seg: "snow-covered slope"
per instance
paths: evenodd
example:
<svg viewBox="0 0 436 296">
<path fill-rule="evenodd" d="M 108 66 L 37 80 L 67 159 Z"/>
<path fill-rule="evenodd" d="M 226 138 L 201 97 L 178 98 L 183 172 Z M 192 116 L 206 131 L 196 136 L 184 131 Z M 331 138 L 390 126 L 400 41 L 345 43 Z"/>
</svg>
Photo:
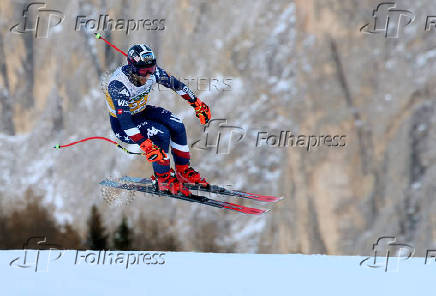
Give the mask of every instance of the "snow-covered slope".
<svg viewBox="0 0 436 296">
<path fill-rule="evenodd" d="M 141 213 L 156 218 L 183 239 L 183 250 L 195 250 L 194 227 L 210 224 L 216 226 L 218 244 L 235 246 L 235 252 L 361 254 L 381 235 L 394 235 L 420 249 L 435 247 L 435 194 L 436 162 L 435 79 L 436 75 L 433 32 L 425 31 L 423 21 L 434 5 L 432 1 L 397 1 L 400 8 L 414 11 L 417 20 L 405 28 L 399 39 L 386 39 L 381 35 L 362 34 L 358 28 L 372 20 L 375 1 L 305 0 L 255 1 L 251 0 L 210 2 L 201 0 L 179 1 L 64 1 L 49 2 L 48 7 L 65 12 L 65 21 L 46 39 L 33 39 L 32 34 L 12 34 L 8 28 L 22 19 L 22 2 L 5 2 L 1 4 L 0 59 L 1 132 L 0 141 L 0 189 L 2 206 L 13 207 L 27 188 L 31 188 L 48 203 L 54 205 L 58 219 L 71 221 L 83 234 L 90 205 L 97 203 L 111 229 L 124 211 L 134 223 Z M 149 176 L 152 168 L 141 158 L 128 156 L 106 143 L 85 143 L 58 152 L 52 146 L 89 136 L 111 136 L 107 111 L 99 85 L 106 74 L 124 61 L 123 57 L 85 32 L 74 29 L 77 14 L 90 18 L 107 13 L 113 17 L 138 19 L 146 17 L 165 19 L 165 31 L 140 30 L 127 35 L 124 31 L 104 32 L 111 41 L 123 49 L 136 42 L 148 42 L 157 53 L 159 65 L 186 82 L 211 107 L 213 116 L 246 131 L 245 139 L 233 145 L 230 154 L 216 154 L 215 150 L 192 149 L 192 164 L 212 182 L 261 193 L 286 196 L 267 216 L 253 217 L 230 214 L 179 201 L 138 196 L 127 206 L 109 207 L 101 197 L 98 182 L 105 177 L 122 175 Z M 342 148 L 320 147 L 309 152 L 301 147 L 255 147 L 259 130 L 278 135 L 282 130 L 305 136 L 346 135 L 346 146 Z M 203 130 L 189 106 L 174 93 L 156 88 L 148 103 L 166 107 L 182 117 L 187 127 L 190 144 L 200 138 Z"/>
<path fill-rule="evenodd" d="M 35 271 L 33 266 L 29 268 L 20 268 L 17 264 L 22 263 L 24 251 L 1 251 L 0 256 L 0 274 L 3 283 L 0 289 L 3 295 L 76 295 L 85 292 L 90 295 L 118 295 L 123 294 L 158 295 L 233 295 L 242 296 L 289 295 L 385 295 L 430 295 L 433 290 L 434 275 L 436 271 L 436 261 L 424 263 L 424 258 L 401 259 L 397 263 L 395 258 L 391 258 L 392 267 L 385 272 L 383 268 L 372 268 L 360 263 L 365 257 L 351 257 L 308 255 L 259 255 L 196 253 L 124 252 L 101 253 L 90 251 L 65 251 L 60 257 L 54 250 L 50 258 L 48 251 L 41 251 L 39 270 Z M 33 262 L 36 251 L 28 251 L 28 262 Z M 10 266 L 8 265 L 15 258 L 20 258 Z"/>
</svg>

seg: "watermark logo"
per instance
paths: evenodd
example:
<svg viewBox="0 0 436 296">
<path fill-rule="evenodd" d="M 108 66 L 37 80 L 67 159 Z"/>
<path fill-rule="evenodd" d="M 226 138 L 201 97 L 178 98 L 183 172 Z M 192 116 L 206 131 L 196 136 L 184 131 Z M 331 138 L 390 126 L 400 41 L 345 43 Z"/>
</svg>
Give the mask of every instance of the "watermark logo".
<svg viewBox="0 0 436 296">
<path fill-rule="evenodd" d="M 360 266 L 364 265 L 370 268 L 377 269 L 382 269 L 386 272 L 390 271 L 399 272 L 400 262 L 404 262 L 408 260 L 415 255 L 415 247 L 411 245 L 405 243 L 401 243 L 397 242 L 396 237 L 392 236 L 381 236 L 373 245 L 373 255 L 364 259 L 360 262 Z M 424 261 L 424 265 L 429 265 L 433 262 L 436 263 L 436 249 L 426 249 L 426 255 Z"/>
<path fill-rule="evenodd" d="M 373 256 L 366 258 L 360 262 L 361 267 L 365 263 L 367 267 L 372 268 L 384 268 L 384 272 L 393 271 L 399 272 L 400 261 L 404 261 L 407 260 L 413 256 L 415 252 L 415 248 L 409 244 L 401 243 L 397 242 L 395 237 L 391 236 L 384 236 L 379 238 L 373 245 Z"/>
<path fill-rule="evenodd" d="M 385 38 L 398 38 L 402 27 L 404 27 L 412 23 L 415 19 L 414 13 L 408 10 L 402 9 L 396 9 L 396 4 L 393 2 L 381 2 L 373 12 L 372 16 L 373 16 L 372 24 L 370 23 L 366 24 L 360 28 L 361 32 L 369 34 L 375 34 L 384 33 Z"/>
<path fill-rule="evenodd" d="M 32 268 L 36 272 L 43 271 L 48 272 L 48 268 L 51 263 L 58 260 L 62 256 L 62 252 L 58 245 L 54 244 L 48 243 L 46 237 L 31 237 L 24 243 L 23 248 L 24 252 L 23 256 L 18 257 L 11 260 L 9 264 L 11 267 L 18 268 Z M 42 253 L 40 250 L 49 250 Z"/>
<path fill-rule="evenodd" d="M 246 133 L 245 129 L 237 126 L 228 125 L 226 119 L 212 119 L 204 128 L 204 133 L 202 137 L 191 144 L 191 148 L 199 150 L 212 150 L 212 148 L 215 148 L 216 154 L 229 154 L 231 149 L 232 143 L 235 144 L 242 141 Z"/>
<path fill-rule="evenodd" d="M 10 28 L 10 32 L 18 34 L 23 34 L 29 32 L 34 32 L 34 38 L 48 38 L 50 30 L 59 25 L 64 19 L 63 13 L 57 10 L 50 9 L 46 9 L 46 3 L 42 2 L 33 2 L 24 7 L 22 15 L 23 15 L 22 22 L 14 25 Z"/>
</svg>

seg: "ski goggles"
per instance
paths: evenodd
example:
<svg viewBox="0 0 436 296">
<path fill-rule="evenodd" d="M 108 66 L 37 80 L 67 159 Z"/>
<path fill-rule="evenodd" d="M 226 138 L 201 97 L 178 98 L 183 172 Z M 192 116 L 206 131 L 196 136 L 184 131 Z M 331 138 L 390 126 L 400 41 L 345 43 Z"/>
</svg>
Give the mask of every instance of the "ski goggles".
<svg viewBox="0 0 436 296">
<path fill-rule="evenodd" d="M 154 54 L 151 52 L 145 52 L 140 55 L 141 65 L 137 70 L 139 75 L 141 76 L 145 76 L 150 73 L 151 74 L 155 73 L 156 65 L 156 60 Z"/>
<path fill-rule="evenodd" d="M 156 62 L 155 56 L 154 56 L 153 52 L 149 51 L 141 54 L 140 57 L 141 64 L 148 65 L 154 65 Z"/>
</svg>

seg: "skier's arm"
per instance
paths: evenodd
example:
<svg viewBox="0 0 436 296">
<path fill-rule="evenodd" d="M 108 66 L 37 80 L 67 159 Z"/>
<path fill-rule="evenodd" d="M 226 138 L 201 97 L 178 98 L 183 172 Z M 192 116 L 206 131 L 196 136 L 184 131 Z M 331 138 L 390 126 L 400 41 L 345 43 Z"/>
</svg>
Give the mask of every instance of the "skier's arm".
<svg viewBox="0 0 436 296">
<path fill-rule="evenodd" d="M 140 131 L 138 127 L 133 122 L 128 102 L 130 95 L 128 90 L 120 81 L 114 80 L 109 83 L 108 87 L 108 91 L 114 105 L 117 118 L 119 120 L 121 127 L 131 140 L 138 144 L 143 151 L 144 151 L 146 156 L 149 161 L 158 161 L 166 158 L 165 152 L 160 148 L 154 144 L 153 144 L 151 140 L 143 136 Z"/>
<path fill-rule="evenodd" d="M 210 108 L 203 102 L 197 97 L 195 95 L 185 84 L 166 72 L 166 71 L 159 67 L 157 67 L 155 75 L 157 83 L 162 85 L 173 90 L 189 103 L 194 109 L 196 113 L 196 115 L 200 120 L 201 124 L 206 124 L 210 120 L 211 116 Z"/>
</svg>

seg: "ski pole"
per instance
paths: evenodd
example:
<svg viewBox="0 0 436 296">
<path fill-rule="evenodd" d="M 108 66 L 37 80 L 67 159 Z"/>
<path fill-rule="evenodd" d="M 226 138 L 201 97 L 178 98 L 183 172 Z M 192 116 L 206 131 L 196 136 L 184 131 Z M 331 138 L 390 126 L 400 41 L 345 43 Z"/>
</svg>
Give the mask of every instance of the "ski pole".
<svg viewBox="0 0 436 296">
<path fill-rule="evenodd" d="M 139 155 L 143 155 L 143 153 L 138 153 L 129 151 L 129 150 L 118 143 L 107 138 L 103 137 L 90 137 L 77 141 L 67 144 L 63 145 L 55 145 L 53 148 L 59 149 L 75 145 L 79 143 L 84 142 L 91 140 L 103 140 L 113 144 L 118 148 L 129 154 Z"/>
<path fill-rule="evenodd" d="M 129 151 L 129 150 L 116 142 L 104 137 L 89 137 L 78 141 L 63 145 L 59 145 L 59 144 L 53 147 L 54 148 L 58 149 L 67 147 L 72 146 L 79 143 L 88 141 L 89 140 L 96 140 L 94 139 L 103 140 L 109 142 L 113 144 L 118 148 L 129 154 L 139 155 L 143 155 L 143 153 L 137 153 Z M 127 57 L 127 54 L 104 38 L 100 33 L 95 33 L 95 37 L 102 40 L 107 44 L 122 54 Z"/>
<path fill-rule="evenodd" d="M 107 44 L 113 48 L 117 51 L 121 53 L 125 56 L 127 57 L 127 54 L 123 51 L 114 45 L 104 38 L 102 37 L 100 33 L 95 33 L 95 37 L 98 39 L 101 39 Z"/>
</svg>

